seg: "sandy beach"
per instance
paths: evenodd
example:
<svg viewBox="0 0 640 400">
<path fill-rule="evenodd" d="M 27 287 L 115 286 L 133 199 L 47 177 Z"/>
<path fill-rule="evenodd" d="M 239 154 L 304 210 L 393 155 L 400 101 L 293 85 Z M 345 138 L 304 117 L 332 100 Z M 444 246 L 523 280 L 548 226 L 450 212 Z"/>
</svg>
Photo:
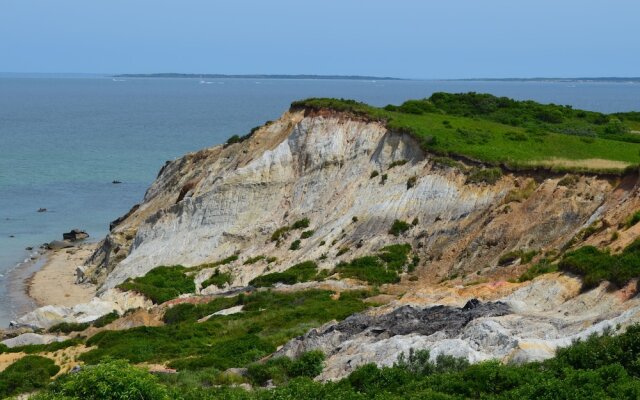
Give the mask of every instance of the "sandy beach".
<svg viewBox="0 0 640 400">
<path fill-rule="evenodd" d="M 76 284 L 75 268 L 82 264 L 92 254 L 98 243 L 89 243 L 73 248 L 48 252 L 45 256 L 46 260 L 44 266 L 32 276 L 28 284 L 28 294 L 39 306 L 52 305 L 73 306 L 77 304 L 89 302 L 94 297 L 96 290 L 95 284 Z"/>
</svg>

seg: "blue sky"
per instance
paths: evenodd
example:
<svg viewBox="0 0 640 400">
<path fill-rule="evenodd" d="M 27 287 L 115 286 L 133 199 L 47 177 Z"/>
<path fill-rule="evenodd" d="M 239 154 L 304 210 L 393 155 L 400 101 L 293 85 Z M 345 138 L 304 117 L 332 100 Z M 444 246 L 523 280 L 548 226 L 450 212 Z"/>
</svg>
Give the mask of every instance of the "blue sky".
<svg viewBox="0 0 640 400">
<path fill-rule="evenodd" d="M 520 77 L 640 76 L 640 0 L 421 0 L 326 0 L 314 2 L 301 0 L 241 0 L 225 1 L 205 0 L 0 0 L 0 72 L 84 72 L 89 73 L 152 72 L 267 73 L 352 74 L 422 78 Z"/>
</svg>

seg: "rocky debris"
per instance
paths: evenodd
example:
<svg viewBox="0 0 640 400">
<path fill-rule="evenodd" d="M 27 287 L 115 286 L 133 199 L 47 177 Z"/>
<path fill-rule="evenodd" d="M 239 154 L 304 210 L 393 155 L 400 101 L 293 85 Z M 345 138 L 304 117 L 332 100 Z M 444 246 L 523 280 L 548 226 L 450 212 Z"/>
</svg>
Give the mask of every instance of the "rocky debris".
<svg viewBox="0 0 640 400">
<path fill-rule="evenodd" d="M 84 282 L 85 282 L 86 277 L 85 275 L 86 271 L 86 267 L 84 266 L 77 266 L 75 270 L 76 282 L 76 284 L 80 284 Z"/>
<path fill-rule="evenodd" d="M 112 184 L 121 184 L 122 182 L 118 180 L 114 180 L 113 179 Z"/>
<path fill-rule="evenodd" d="M 39 213 L 43 213 L 48 211 L 47 208 L 40 208 L 36 211 Z"/>
<path fill-rule="evenodd" d="M 106 292 L 99 298 L 94 298 L 88 303 L 79 304 L 72 307 L 68 307 L 52 305 L 41 307 L 23 316 L 11 325 L 16 327 L 23 326 L 46 329 L 50 327 L 63 322 L 72 323 L 81 323 L 94 321 L 100 317 L 113 311 L 116 311 L 121 314 L 130 309 L 137 308 L 150 308 L 153 303 L 140 295 L 130 292 L 122 292 L 116 289 L 113 289 Z"/>
<path fill-rule="evenodd" d="M 73 229 L 69 232 L 65 233 L 63 233 L 63 238 L 65 241 L 69 241 L 73 242 L 83 240 L 88 238 L 89 234 L 86 232 L 82 230 L 78 229 Z"/>
<path fill-rule="evenodd" d="M 22 346 L 31 345 L 47 344 L 55 342 L 61 342 L 69 339 L 69 337 L 63 336 L 49 335 L 45 335 L 33 333 L 25 333 L 16 337 L 9 339 L 0 342 L 10 348 Z"/>
<path fill-rule="evenodd" d="M 61 249 L 74 247 L 74 244 L 68 241 L 63 241 L 55 240 L 51 242 L 47 244 L 46 243 L 46 248 L 50 250 L 59 250 Z"/>
</svg>

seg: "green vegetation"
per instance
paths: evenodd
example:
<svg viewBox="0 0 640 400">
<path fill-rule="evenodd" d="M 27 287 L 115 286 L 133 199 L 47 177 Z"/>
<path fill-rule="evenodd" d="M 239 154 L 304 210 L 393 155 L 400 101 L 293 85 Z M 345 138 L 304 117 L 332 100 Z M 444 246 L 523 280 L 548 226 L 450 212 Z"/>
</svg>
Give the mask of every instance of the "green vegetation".
<svg viewBox="0 0 640 400">
<path fill-rule="evenodd" d="M 620 287 L 624 286 L 632 279 L 640 276 L 640 238 L 629 245 L 619 254 L 612 254 L 607 250 L 601 250 L 592 246 L 585 246 L 573 251 L 566 253 L 558 265 L 561 270 L 577 274 L 583 277 L 583 288 L 588 289 L 596 286 L 603 281 L 608 281 Z"/>
<path fill-rule="evenodd" d="M 402 159 L 401 160 L 397 160 L 392 162 L 389 166 L 388 169 L 391 169 L 397 166 L 401 166 L 406 164 L 409 161 Z"/>
<path fill-rule="evenodd" d="M 376 170 L 374 170 L 370 175 L 370 179 L 377 177 L 379 174 L 380 173 Z"/>
<path fill-rule="evenodd" d="M 254 264 L 257 262 L 266 258 L 264 255 L 257 255 L 259 256 L 252 257 L 244 261 L 243 265 L 249 265 Z"/>
<path fill-rule="evenodd" d="M 301 245 L 301 240 L 297 239 L 291 243 L 289 250 L 296 250 L 300 249 Z"/>
<path fill-rule="evenodd" d="M 189 277 L 184 273 L 188 270 L 182 266 L 160 266 L 148 272 L 145 276 L 127 280 L 117 287 L 126 291 L 134 291 L 143 295 L 153 301 L 154 304 L 159 304 L 175 298 L 184 293 L 193 293 L 195 290 L 195 284 L 192 278 Z"/>
<path fill-rule="evenodd" d="M 498 266 L 504 266 L 512 263 L 519 259 L 520 259 L 521 264 L 526 264 L 530 262 L 539 252 L 536 250 L 531 250 L 527 251 L 519 249 L 519 250 L 511 251 L 501 256 L 498 261 Z"/>
<path fill-rule="evenodd" d="M 316 352 L 308 353 L 295 360 L 279 358 L 269 360 L 261 364 L 249 363 L 248 380 L 258 386 L 269 380 L 281 385 L 273 389 L 257 389 L 250 391 L 228 386 L 243 378 L 227 378 L 214 369 L 205 369 L 198 371 L 182 371 L 178 374 L 162 376 L 161 381 L 151 375 L 124 362 L 108 360 L 94 367 L 85 367 L 81 372 L 63 376 L 36 396 L 34 400 L 105 399 L 165 399 L 194 400 L 217 399 L 242 400 L 284 400 L 303 399 L 326 400 L 381 400 L 422 399 L 447 400 L 471 399 L 510 400 L 567 399 L 635 399 L 640 397 L 640 369 L 636 366 L 640 355 L 640 326 L 631 326 L 621 335 L 592 336 L 586 340 L 558 350 L 555 358 L 543 362 L 518 365 L 488 361 L 470 365 L 465 360 L 440 355 L 432 362 L 429 352 L 421 349 L 399 357 L 396 363 L 389 367 L 377 367 L 372 364 L 361 366 L 341 381 L 321 383 L 312 380 L 322 366 L 322 355 Z"/>
<path fill-rule="evenodd" d="M 51 377 L 58 373 L 60 369 L 51 359 L 33 355 L 29 355 L 22 358 L 12 364 L 0 373 L 0 398 L 5 398 L 17 394 L 32 391 L 36 389 L 44 388 L 50 381 Z"/>
<path fill-rule="evenodd" d="M 492 166 L 504 165 L 511 169 L 535 169 L 540 168 L 564 171 L 607 173 L 622 173 L 627 165 L 636 165 L 640 160 L 640 136 L 630 132 L 630 127 L 638 129 L 634 113 L 622 113 L 611 115 L 573 109 L 569 107 L 551 104 L 541 104 L 531 101 L 518 101 L 486 94 L 469 93 L 461 94 L 435 93 L 430 98 L 421 100 L 410 100 L 401 105 L 378 108 L 354 101 L 316 98 L 294 102 L 291 108 L 328 109 L 350 113 L 385 123 L 388 128 L 413 135 L 421 144 L 424 149 L 443 157 L 454 156 L 479 161 Z M 599 159 L 611 161 L 596 167 L 584 160 Z"/>
<path fill-rule="evenodd" d="M 382 175 L 381 176 L 380 184 L 384 185 L 386 182 L 388 178 L 388 176 L 386 173 Z"/>
<path fill-rule="evenodd" d="M 239 258 L 238 254 L 234 254 L 221 260 L 211 263 L 206 263 L 187 269 L 190 271 L 200 271 L 204 269 L 215 268 L 220 266 L 229 264 L 239 259 Z"/>
<path fill-rule="evenodd" d="M 502 169 L 495 167 L 497 168 L 473 168 L 467 177 L 466 183 L 482 183 L 495 184 L 502 176 Z"/>
<path fill-rule="evenodd" d="M 397 283 L 400 279 L 399 274 L 405 270 L 411 271 L 415 268 L 415 264 L 408 264 L 408 256 L 412 247 L 408 244 L 397 244 L 382 248 L 377 255 L 366 256 L 354 259 L 348 262 L 342 262 L 337 265 L 333 272 L 339 273 L 341 278 L 351 278 L 361 280 L 376 285 L 390 283 Z"/>
<path fill-rule="evenodd" d="M 258 287 L 264 287 L 271 286 L 276 283 L 292 284 L 314 280 L 316 280 L 318 273 L 317 264 L 312 261 L 306 261 L 295 265 L 285 271 L 262 275 L 252 280 L 249 284 Z"/>
<path fill-rule="evenodd" d="M 412 188 L 416 185 L 417 181 L 417 177 L 415 176 L 411 176 L 407 181 L 407 189 L 411 189 Z"/>
<path fill-rule="evenodd" d="M 347 253 L 351 249 L 347 246 L 344 246 L 339 249 L 336 254 L 336 257 L 339 257 Z"/>
<path fill-rule="evenodd" d="M 625 222 L 625 228 L 627 228 L 627 229 L 635 225 L 639 222 L 640 222 L 640 211 L 637 211 L 629 217 Z"/>
<path fill-rule="evenodd" d="M 169 395 L 168 389 L 159 383 L 159 379 L 144 370 L 133 366 L 122 360 L 107 360 L 99 365 L 82 368 L 79 372 L 66 375 L 56 381 L 46 392 L 35 396 L 33 400 L 69 400 L 73 399 L 92 400 L 168 400 L 175 397 Z"/>
<path fill-rule="evenodd" d="M 202 283 L 202 288 L 205 288 L 214 285 L 219 288 L 223 288 L 227 285 L 231 285 L 233 278 L 230 272 L 221 273 L 217 268 L 214 273 L 207 279 Z"/>
<path fill-rule="evenodd" d="M 258 291 L 252 294 L 214 300 L 212 305 L 177 305 L 167 311 L 164 318 L 169 324 L 158 327 L 139 327 L 122 331 L 102 331 L 88 340 L 87 345 L 97 347 L 79 357 L 88 364 L 95 364 L 108 357 L 127 360 L 133 363 L 148 362 L 168 362 L 174 368 L 192 370 L 212 367 L 221 371 L 233 367 L 243 367 L 273 352 L 276 347 L 314 327 L 333 319 L 341 320 L 356 312 L 364 310 L 367 306 L 362 302 L 367 292 L 342 292 L 339 299 L 333 300 L 331 291 L 310 290 L 292 293 L 282 293 L 270 291 Z M 193 323 L 194 320 L 239 303 L 245 305 L 242 313 L 225 316 L 214 316 L 202 323 Z"/>
<path fill-rule="evenodd" d="M 304 218 L 293 223 L 294 224 L 290 227 L 293 229 L 304 229 L 308 228 L 310 224 L 310 220 L 308 218 Z"/>
<path fill-rule="evenodd" d="M 558 266 L 552 263 L 547 259 L 543 259 L 537 263 L 532 266 L 518 278 L 518 282 L 524 282 L 530 280 L 532 280 L 538 276 L 549 273 L 558 271 Z"/>
<path fill-rule="evenodd" d="M 411 229 L 412 225 L 404 221 L 399 220 L 395 219 L 392 225 L 392 226 L 388 232 L 388 233 L 393 235 L 395 236 L 399 236 L 404 233 L 410 229 Z"/>
<path fill-rule="evenodd" d="M 301 234 L 301 239 L 305 239 L 309 238 L 313 236 L 315 232 L 314 230 L 306 230 L 308 231 L 303 231 Z"/>
<path fill-rule="evenodd" d="M 48 329 L 48 332 L 53 333 L 65 333 L 67 334 L 71 332 L 79 331 L 83 331 L 92 325 L 88 323 L 73 323 L 63 322 L 53 326 Z"/>
<path fill-rule="evenodd" d="M 247 374 L 249 379 L 253 385 L 263 386 L 269 381 L 279 386 L 288 383 L 292 378 L 303 377 L 313 378 L 321 373 L 323 368 L 324 354 L 320 351 L 313 351 L 305 353 L 295 360 L 285 357 L 279 357 L 270 359 L 263 363 L 256 363 L 249 365 Z"/>
<path fill-rule="evenodd" d="M 100 328 L 105 326 L 113 322 L 119 318 L 119 315 L 117 311 L 113 311 L 110 313 L 106 314 L 92 322 L 92 325 L 97 328 Z"/>
</svg>

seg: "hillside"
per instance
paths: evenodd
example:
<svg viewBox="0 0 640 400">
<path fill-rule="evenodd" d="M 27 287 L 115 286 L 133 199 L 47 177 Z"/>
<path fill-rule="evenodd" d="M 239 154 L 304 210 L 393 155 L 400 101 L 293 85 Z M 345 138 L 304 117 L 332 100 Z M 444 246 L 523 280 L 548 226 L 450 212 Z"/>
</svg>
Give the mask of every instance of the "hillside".
<svg viewBox="0 0 640 400">
<path fill-rule="evenodd" d="M 53 396 L 89 397 L 80 390 L 86 382 L 111 376 L 109 371 L 120 370 L 151 393 L 148 398 L 456 398 L 548 398 L 580 389 L 583 398 L 633 398 L 640 390 L 636 367 L 640 299 L 636 296 L 640 265 L 640 202 L 637 166 L 640 159 L 639 120 L 636 113 L 610 115 L 477 94 L 441 94 L 380 109 L 348 100 L 312 99 L 296 102 L 279 118 L 225 144 L 195 152 L 164 165 L 141 203 L 111 225 L 111 232 L 85 265 L 85 279 L 99 286 L 97 299 L 71 308 L 48 306 L 20 318 L 9 340 L 0 352 L 18 365 L 10 375 L 23 382 L 33 368 L 43 371 L 34 382 L 6 394 L 43 387 L 51 375 L 83 364 L 81 373 L 66 375 L 47 391 Z M 21 345 L 34 338 L 48 344 Z M 131 365 L 156 371 L 154 377 Z"/>
</svg>

